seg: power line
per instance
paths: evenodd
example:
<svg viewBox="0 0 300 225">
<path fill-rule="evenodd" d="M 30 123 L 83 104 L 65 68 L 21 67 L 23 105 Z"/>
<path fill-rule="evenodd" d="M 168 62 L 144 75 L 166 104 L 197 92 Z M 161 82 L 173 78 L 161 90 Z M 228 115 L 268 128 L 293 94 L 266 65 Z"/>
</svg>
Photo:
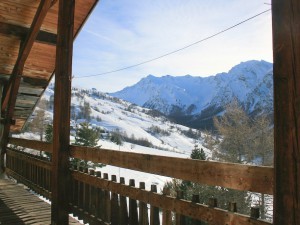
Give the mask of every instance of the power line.
<svg viewBox="0 0 300 225">
<path fill-rule="evenodd" d="M 165 57 L 183 50 L 210 39 L 217 36 L 234 28 L 257 17 L 270 11 L 272 10 L 270 9 L 268 9 L 244 20 L 234 25 L 224 29 L 214 34 L 195 42 L 178 49 L 159 56 L 142 62 L 125 67 L 114 70 L 109 71 L 97 74 L 81 76 L 79 77 L 72 77 L 75 78 L 82 78 L 98 76 L 104 75 L 121 71 L 136 67 L 141 65 L 149 63 Z"/>
</svg>

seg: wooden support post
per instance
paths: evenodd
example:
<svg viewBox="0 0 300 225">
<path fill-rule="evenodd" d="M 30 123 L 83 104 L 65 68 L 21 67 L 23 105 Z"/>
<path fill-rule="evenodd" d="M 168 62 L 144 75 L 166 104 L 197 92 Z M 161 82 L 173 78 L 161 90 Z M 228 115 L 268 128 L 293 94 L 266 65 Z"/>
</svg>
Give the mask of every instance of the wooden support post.
<svg viewBox="0 0 300 225">
<path fill-rule="evenodd" d="M 111 217 L 110 222 L 111 220 L 111 225 L 118 225 L 120 224 L 119 215 L 119 201 L 118 194 L 116 193 L 111 192 L 111 211 L 110 215 Z M 117 181 L 116 175 L 112 175 L 111 178 L 112 181 L 116 183 Z"/>
<path fill-rule="evenodd" d="M 139 225 L 147 225 L 149 224 L 148 219 L 148 211 L 147 204 L 141 201 L 139 201 Z M 140 184 L 139 188 L 143 190 L 145 190 L 145 182 L 140 182 Z"/>
<path fill-rule="evenodd" d="M 172 215 L 171 211 L 164 209 L 162 211 L 162 225 L 172 225 Z M 163 195 L 168 196 L 170 196 L 171 192 L 170 188 L 164 187 L 163 190 Z"/>
<path fill-rule="evenodd" d="M 150 225 L 159 225 L 160 223 L 159 212 L 159 208 L 151 205 L 150 208 Z M 151 185 L 151 192 L 157 193 L 157 186 L 155 185 Z"/>
<path fill-rule="evenodd" d="M 192 203 L 196 204 L 200 203 L 200 196 L 197 194 L 193 194 L 192 197 Z M 201 221 L 200 220 L 192 219 L 191 220 L 191 225 L 201 225 Z"/>
<path fill-rule="evenodd" d="M 129 225 L 137 225 L 138 223 L 138 216 L 137 205 L 137 201 L 134 199 L 129 199 Z M 129 186 L 134 187 L 135 187 L 135 181 L 134 179 L 130 179 L 129 182 Z"/>
<path fill-rule="evenodd" d="M 71 89 L 72 67 L 73 41 L 74 18 L 75 0 L 59 0 L 58 24 L 56 58 L 55 79 L 54 110 L 53 133 L 52 173 L 52 192 L 51 221 L 52 225 L 56 224 L 63 225 L 69 223 L 68 211 L 69 197 L 70 172 L 69 169 L 69 153 L 70 131 L 70 111 Z"/>
<path fill-rule="evenodd" d="M 120 219 L 120 225 L 128 225 L 128 220 L 129 222 L 128 216 L 128 212 L 127 201 L 125 196 L 120 195 L 120 217 L 119 215 Z M 120 183 L 124 185 L 125 185 L 125 178 L 123 177 L 120 178 Z"/>
<path fill-rule="evenodd" d="M 274 225 L 288 224 L 300 225 L 300 129 L 300 21 L 300 5 L 299 0 L 272 0 L 273 45 L 274 77 L 274 127 L 275 141 L 274 164 L 275 177 L 274 200 Z"/>
<path fill-rule="evenodd" d="M 177 213 L 176 212 L 175 219 L 176 220 L 175 223 L 177 225 L 186 225 L 185 216 L 181 215 Z M 184 195 L 183 191 L 179 190 L 176 191 L 177 195 L 176 198 L 179 199 L 184 199 Z"/>
</svg>

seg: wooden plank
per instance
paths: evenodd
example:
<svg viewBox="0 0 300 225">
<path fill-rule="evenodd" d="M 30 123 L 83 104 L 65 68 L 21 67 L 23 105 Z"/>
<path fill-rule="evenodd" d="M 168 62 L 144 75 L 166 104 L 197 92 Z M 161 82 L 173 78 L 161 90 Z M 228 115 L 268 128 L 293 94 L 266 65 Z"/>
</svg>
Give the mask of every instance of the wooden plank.
<svg viewBox="0 0 300 225">
<path fill-rule="evenodd" d="M 300 4 L 298 0 L 288 0 L 284 1 L 276 0 L 272 0 L 273 43 L 274 73 L 274 115 L 275 119 L 274 123 L 275 145 L 275 180 L 274 203 L 274 225 L 289 224 L 300 225 L 300 177 L 299 173 L 300 169 L 300 22 Z"/>
<path fill-rule="evenodd" d="M 20 83 L 20 77 L 17 77 L 22 75 L 23 68 L 26 60 L 28 57 L 32 47 L 41 27 L 44 19 L 46 16 L 51 4 L 52 0 L 41 0 L 39 7 L 34 18 L 31 26 L 24 42 L 21 47 L 18 58 L 9 81 L 9 86 L 7 92 L 4 96 L 4 99 L 2 105 L 2 112 L 8 106 L 8 111 L 12 111 L 12 110 L 18 90 Z"/>
<path fill-rule="evenodd" d="M 51 163 L 46 161 L 35 158 L 25 154 L 21 152 L 19 152 L 15 150 L 7 149 L 7 156 L 17 157 L 18 159 L 24 161 L 22 162 L 27 162 L 31 164 L 33 164 L 42 168 L 44 168 L 48 170 L 51 170 Z"/>
<path fill-rule="evenodd" d="M 269 222 L 251 218 L 247 216 L 234 213 L 224 210 L 216 208 L 211 208 L 205 205 L 197 204 L 184 200 L 177 199 L 170 196 L 163 195 L 133 187 L 103 179 L 102 179 L 79 172 L 73 170 L 72 177 L 77 180 L 81 182 L 87 183 L 102 189 L 117 193 L 123 196 L 128 196 L 129 198 L 141 201 L 156 207 L 162 208 L 168 210 L 196 219 L 200 219 L 214 225 L 238 225 L 270 225 L 273 224 Z"/>
<path fill-rule="evenodd" d="M 53 148 L 51 143 L 44 142 L 32 140 L 17 138 L 9 138 L 9 144 L 11 144 L 24 147 L 27 148 L 33 149 L 41 151 L 45 151 L 51 153 L 52 153 L 52 148 Z"/>
<path fill-rule="evenodd" d="M 14 36 L 20 39 L 20 40 L 24 39 L 29 31 L 29 28 L 18 25 L 11 24 L 7 23 L 0 22 L 0 33 L 6 35 L 10 36 Z M 36 41 L 47 44 L 56 45 L 56 43 L 57 35 L 53 33 L 43 31 L 39 31 L 39 32 L 36 38 Z"/>
<path fill-rule="evenodd" d="M 13 116 L 14 108 L 16 103 L 17 95 L 21 80 L 21 77 L 25 62 L 29 54 L 35 40 L 45 17 L 51 4 L 51 0 L 41 0 L 39 7 L 33 20 L 32 24 L 24 42 L 21 47 L 16 63 L 13 69 L 12 74 L 8 83 L 8 87 L 3 97 L 3 101 L 1 107 L 3 113 L 6 109 L 5 116 L 6 119 L 11 120 Z M 9 123 L 4 124 L 3 136 L 1 140 L 1 156 L 0 160 L 4 161 L 4 157 L 8 140 L 10 129 L 11 124 Z M 4 168 L 1 169 L 4 170 Z"/>
<path fill-rule="evenodd" d="M 52 196 L 51 219 L 51 225 L 64 225 L 68 224 L 68 213 L 70 186 L 71 179 L 69 171 L 69 154 L 70 132 L 70 113 L 71 91 L 72 69 L 73 37 L 74 22 L 75 0 L 59 0 L 57 42 L 55 76 L 54 101 L 54 111 L 53 132 L 52 175 Z"/>
<path fill-rule="evenodd" d="M 273 168 L 269 167 L 261 167 L 228 163 L 224 163 L 208 161 L 203 161 L 162 156 L 158 156 L 145 154 L 122 152 L 111 150 L 99 149 L 75 146 L 70 146 L 71 150 L 71 156 L 74 157 L 90 161 L 103 163 L 144 172 L 153 173 L 176 178 L 206 184 L 231 188 L 241 190 L 247 190 L 257 192 L 272 194 L 273 176 Z M 51 144 L 43 142 L 23 139 L 11 138 L 10 139 L 9 143 L 51 153 Z"/>
<path fill-rule="evenodd" d="M 0 218 L 0 222 L 5 225 L 26 224 L 50 224 L 50 205 L 42 200 L 37 196 L 27 191 L 23 186 L 6 179 L 0 179 L 0 211 L 1 213 Z M 70 218 L 70 224 L 80 224 L 79 222 L 72 218 Z"/>
<path fill-rule="evenodd" d="M 240 190 L 245 190 L 262 193 L 273 194 L 273 168 L 269 167 L 262 167 L 229 163 L 224 163 L 209 161 L 205 161 L 153 155 L 128 152 L 121 152 L 112 150 L 92 148 L 76 146 L 71 146 L 71 157 L 78 158 L 89 161 L 97 162 L 125 168 L 150 173 L 186 180 L 209 185 L 225 187 Z"/>
</svg>

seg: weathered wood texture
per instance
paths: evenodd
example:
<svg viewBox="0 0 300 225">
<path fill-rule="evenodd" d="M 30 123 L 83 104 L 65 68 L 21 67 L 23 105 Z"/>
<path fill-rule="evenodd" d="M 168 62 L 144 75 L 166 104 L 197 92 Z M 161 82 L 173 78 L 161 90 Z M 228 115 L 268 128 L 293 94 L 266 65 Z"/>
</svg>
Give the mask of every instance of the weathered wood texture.
<svg viewBox="0 0 300 225">
<path fill-rule="evenodd" d="M 269 167 L 261 167 L 237 164 L 195 160 L 145 154 L 126 152 L 122 152 L 111 150 L 93 148 L 74 146 L 70 146 L 71 150 L 71 157 L 83 159 L 89 161 L 97 162 L 111 165 L 135 170 L 150 173 L 162 175 L 205 184 L 219 186 L 240 190 L 247 190 L 255 192 L 271 194 L 273 193 L 273 168 Z"/>
<path fill-rule="evenodd" d="M 68 210 L 69 202 L 70 184 L 69 163 L 70 123 L 71 88 L 72 72 L 73 38 L 74 22 L 75 0 L 59 0 L 58 24 L 57 33 L 56 63 L 55 70 L 54 106 L 53 135 L 52 167 L 52 196 L 51 217 L 52 225 L 64 225 L 68 224 Z"/>
<path fill-rule="evenodd" d="M 45 151 L 51 153 L 52 153 L 52 148 L 53 148 L 51 143 L 44 142 L 33 140 L 17 138 L 9 138 L 9 144 L 10 144 L 27 148 L 32 149 L 38 150 L 41 151 Z"/>
<path fill-rule="evenodd" d="M 47 224 L 51 224 L 50 215 L 50 205 L 42 200 L 37 196 L 29 192 L 21 185 L 19 185 L 7 179 L 0 179 L 0 220 L 1 224 L 5 225 L 28 224 L 41 224 L 45 225 Z M 70 225 L 80 224 L 79 222 L 72 218 L 70 218 Z"/>
<path fill-rule="evenodd" d="M 255 192 L 273 194 L 273 167 L 261 167 L 237 164 L 203 161 L 162 156 L 158 156 L 145 154 L 122 152 L 112 150 L 98 149 L 70 145 L 71 157 L 79 158 L 90 161 L 102 163 L 145 172 L 157 174 L 200 183 L 216 186 L 221 186 L 241 190 L 247 190 Z M 16 138 L 10 138 L 9 143 L 39 150 L 51 153 L 51 144 L 43 142 Z"/>
<path fill-rule="evenodd" d="M 4 93 L 4 97 L 2 105 L 2 111 L 8 107 L 8 112 L 12 111 L 11 113 L 13 116 L 13 110 L 21 80 L 20 76 L 22 76 L 25 63 L 28 57 L 33 46 L 35 40 L 37 36 L 51 4 L 51 0 L 41 0 L 40 4 L 33 19 L 33 21 L 23 43 L 21 43 L 21 47 L 15 64 L 10 77 L 7 90 L 7 93 Z"/>
<path fill-rule="evenodd" d="M 51 199 L 51 163 L 45 159 L 28 153 L 22 152 L 16 150 L 8 149 L 7 151 L 7 155 L 6 159 L 7 163 L 6 173 L 18 181 L 24 184 L 32 190 L 48 199 Z"/>
<path fill-rule="evenodd" d="M 27 36 L 25 35 L 29 32 L 29 28 L 17 25 L 10 24 L 6 23 L 0 22 L 0 33 L 5 35 L 8 36 L 12 36 L 16 37 L 21 40 L 22 40 Z M 57 37 L 56 34 L 51 33 L 43 31 L 40 31 L 37 36 L 36 39 L 37 42 L 41 42 L 42 43 L 56 45 L 56 41 Z"/>
<path fill-rule="evenodd" d="M 288 0 L 284 1 L 276 0 L 272 0 L 273 36 L 274 77 L 274 105 L 275 119 L 274 123 L 275 137 L 275 181 L 274 204 L 274 224 L 279 225 L 283 224 L 296 225 L 300 225 L 300 130 L 300 2 L 297 0 Z"/>
<path fill-rule="evenodd" d="M 17 60 L 13 68 L 12 73 L 8 82 L 6 90 L 3 94 L 4 94 L 2 99 L 1 110 L 3 112 L 5 112 L 5 118 L 8 121 L 12 119 L 14 115 L 14 110 L 17 98 L 17 96 L 25 63 L 28 57 L 41 26 L 51 4 L 51 0 L 41 0 L 40 4 L 34 17 L 28 33 L 24 41 L 25 42 L 21 42 L 20 50 L 18 55 Z M 6 151 L 6 146 L 7 146 L 11 123 L 7 122 L 4 126 L 3 135 L 1 141 L 1 165 L 3 165 L 4 160 L 4 155 Z M 4 168 L 1 169 L 4 170 Z"/>
<path fill-rule="evenodd" d="M 157 212 L 160 207 L 163 211 L 163 215 L 162 220 L 164 224 L 171 224 L 171 211 L 176 213 L 176 224 L 185 224 L 185 217 L 190 217 L 198 220 L 192 220 L 195 224 L 199 223 L 199 219 L 210 222 L 213 224 L 270 224 L 265 222 L 257 221 L 251 219 L 247 216 L 235 215 L 235 212 L 231 212 L 216 208 L 216 199 L 211 199 L 211 206 L 201 205 L 197 204 L 197 199 L 193 203 L 184 200 L 181 192 L 177 198 L 170 198 L 166 189 L 163 195 L 153 193 L 156 191 L 154 185 L 151 192 L 145 190 L 145 184 L 141 183 L 139 189 L 134 187 L 134 180 L 130 180 L 130 186 L 124 185 L 125 181 L 123 177 L 118 184 L 116 181 L 116 177 L 112 175 L 112 181 L 108 181 L 108 174 L 104 174 L 103 179 L 101 177 L 101 173 L 97 172 L 95 177 L 95 173 L 92 169 L 89 176 L 86 169 L 80 168 L 81 173 L 73 171 L 73 177 L 71 181 L 72 186 L 70 194 L 70 204 L 72 212 L 81 219 L 90 224 L 105 224 L 110 222 L 114 224 L 125 224 L 129 223 L 134 224 L 158 224 L 159 218 Z M 40 150 L 49 148 L 49 144 L 43 145 L 46 143 L 26 140 L 11 139 L 11 142 L 18 145 L 22 144 L 32 148 L 34 143 Z M 18 158 L 19 162 L 28 162 L 27 154 L 13 151 L 8 153 L 8 165 L 10 165 L 10 157 L 14 157 Z M 192 171 L 188 164 L 196 160 L 185 161 L 186 159 L 181 163 L 188 166 L 183 166 L 184 170 Z M 40 165 L 43 169 L 49 166 L 43 167 L 37 159 L 28 161 L 34 161 L 35 165 Z M 147 204 L 151 204 L 150 213 L 148 216 Z M 216 166 L 215 161 L 210 165 L 212 169 Z M 127 208 L 127 203 L 126 198 L 129 198 L 129 211 Z M 23 168 L 21 163 L 20 172 L 22 175 Z M 155 159 L 161 162 L 164 157 Z M 173 158 L 168 158 L 172 163 Z M 136 154 L 139 156 L 143 156 L 143 154 Z M 118 158 L 118 154 L 113 157 Z M 235 165 L 238 167 L 243 165 Z M 163 172 L 168 174 L 168 171 Z M 115 213 L 118 216 L 114 217 Z M 139 215 L 137 212 L 139 209 Z"/>
<path fill-rule="evenodd" d="M 210 224 L 219 225 L 238 225 L 268 225 L 272 224 L 268 222 L 250 218 L 250 217 L 231 212 L 217 208 L 211 208 L 205 205 L 194 203 L 184 200 L 178 199 L 168 196 L 137 188 L 133 187 L 133 183 L 131 180 L 130 186 L 118 183 L 86 174 L 78 171 L 73 171 L 72 174 L 73 179 L 77 180 L 78 182 L 82 182 L 91 186 L 117 194 L 128 197 L 132 203 L 128 203 L 132 206 L 129 206 L 129 214 L 129 224 L 134 224 L 130 222 L 131 219 L 135 221 L 134 225 L 135 224 L 139 224 L 136 211 L 137 210 L 135 201 L 137 200 L 151 205 L 153 207 L 162 208 L 166 210 L 172 211 L 189 217 L 207 222 Z M 154 211 L 153 212 L 153 222 L 158 220 L 157 216 Z M 130 210 L 134 210 L 131 212 L 130 214 Z"/>
<path fill-rule="evenodd" d="M 0 74 L 10 77 L 13 72 L 13 69 L 18 57 L 20 43 L 23 42 L 30 31 L 30 27 L 32 23 L 40 2 L 40 0 L 24 0 L 20 1 L 10 0 L 0 0 L 0 50 Z M 51 5 L 48 13 L 34 42 L 31 50 L 25 63 L 23 71 L 20 75 L 22 75 L 23 80 L 30 78 L 36 78 L 40 80 L 46 81 L 46 85 L 43 85 L 42 89 L 37 96 L 39 98 L 47 86 L 53 74 L 55 67 L 56 38 L 57 30 L 58 8 L 58 4 L 51 0 Z M 76 4 L 74 26 L 74 35 L 77 35 L 97 2 L 97 0 L 76 0 Z M 17 102 L 18 108 L 14 107 L 14 117 L 17 121 L 16 125 L 10 126 L 10 132 L 19 132 L 33 111 L 38 100 L 27 100 L 30 101 L 31 108 L 25 107 L 23 103 L 19 101 L 18 102 L 19 96 L 17 96 Z M 27 92 L 28 88 L 23 88 L 21 93 L 25 96 L 29 96 L 32 90 L 32 88 Z M 22 88 L 24 84 L 20 83 L 20 88 Z M 18 95 L 14 92 L 14 96 Z M 38 86 L 34 84 L 33 87 Z"/>
</svg>

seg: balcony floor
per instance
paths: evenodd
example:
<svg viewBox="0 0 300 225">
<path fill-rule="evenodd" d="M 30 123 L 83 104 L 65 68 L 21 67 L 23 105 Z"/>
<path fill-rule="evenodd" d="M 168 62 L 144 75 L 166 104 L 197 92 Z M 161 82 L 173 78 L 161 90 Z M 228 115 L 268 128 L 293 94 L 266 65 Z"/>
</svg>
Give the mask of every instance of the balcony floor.
<svg viewBox="0 0 300 225">
<path fill-rule="evenodd" d="M 44 225 L 51 224 L 50 220 L 51 216 L 51 209 L 50 204 L 45 202 L 35 195 L 26 190 L 23 185 L 19 185 L 8 179 L 0 179 L 0 225 L 8 225 L 12 224 L 14 225 L 23 224 L 27 224 Z M 80 223 L 72 218 L 69 219 L 69 224 L 76 225 Z"/>
</svg>

